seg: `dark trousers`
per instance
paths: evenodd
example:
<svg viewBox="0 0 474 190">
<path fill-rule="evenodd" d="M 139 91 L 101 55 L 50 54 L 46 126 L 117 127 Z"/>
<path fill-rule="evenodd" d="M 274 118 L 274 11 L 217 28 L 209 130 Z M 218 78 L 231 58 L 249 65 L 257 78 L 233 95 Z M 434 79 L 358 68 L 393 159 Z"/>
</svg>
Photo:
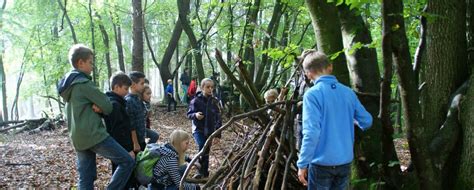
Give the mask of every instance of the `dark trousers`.
<svg viewBox="0 0 474 190">
<path fill-rule="evenodd" d="M 199 162 L 201 165 L 201 167 L 198 172 L 200 174 L 204 177 L 208 177 L 209 175 L 208 166 L 209 168 L 209 151 L 211 146 L 210 146 L 204 151 L 204 155 L 199 158 Z M 198 146 L 200 152 L 203 148 L 205 143 L 208 138 L 208 136 L 206 136 L 202 133 L 198 132 L 194 132 L 196 133 L 193 133 L 194 139 Z"/>
<path fill-rule="evenodd" d="M 167 99 L 168 97 L 167 101 L 168 99 L 168 104 L 167 109 L 169 113 L 171 110 L 171 104 L 173 104 L 173 111 L 176 111 L 176 104 L 177 104 L 173 96 L 169 96 L 168 94 Z"/>
</svg>

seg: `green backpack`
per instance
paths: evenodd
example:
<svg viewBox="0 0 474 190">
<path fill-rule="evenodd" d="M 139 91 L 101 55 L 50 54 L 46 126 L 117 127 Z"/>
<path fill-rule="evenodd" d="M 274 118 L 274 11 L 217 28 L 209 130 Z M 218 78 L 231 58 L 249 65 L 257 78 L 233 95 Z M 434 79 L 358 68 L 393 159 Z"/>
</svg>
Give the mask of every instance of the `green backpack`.
<svg viewBox="0 0 474 190">
<path fill-rule="evenodd" d="M 153 176 L 153 169 L 155 165 L 160 158 L 160 154 L 159 150 L 162 146 L 158 144 L 154 143 L 150 144 L 147 144 L 147 145 L 144 151 L 138 153 L 136 157 L 136 164 L 134 172 L 137 180 L 140 184 L 145 186 L 152 182 Z"/>
</svg>

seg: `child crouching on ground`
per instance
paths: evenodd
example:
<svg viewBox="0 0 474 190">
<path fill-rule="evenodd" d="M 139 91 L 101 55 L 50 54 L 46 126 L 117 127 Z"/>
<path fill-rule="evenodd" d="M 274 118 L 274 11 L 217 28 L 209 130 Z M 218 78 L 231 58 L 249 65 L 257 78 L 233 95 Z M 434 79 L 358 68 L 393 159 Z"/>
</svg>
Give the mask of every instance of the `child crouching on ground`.
<svg viewBox="0 0 474 190">
<path fill-rule="evenodd" d="M 156 189 L 165 190 L 178 189 L 180 181 L 185 170 L 187 166 L 185 162 L 185 154 L 189 147 L 191 136 L 187 132 L 180 130 L 174 130 L 170 136 L 170 141 L 158 150 L 161 156 L 159 160 L 156 164 L 153 169 L 153 176 L 155 180 L 149 185 L 149 189 Z M 195 184 L 188 183 L 184 183 L 184 189 L 189 190 L 200 189 L 199 185 Z"/>
</svg>

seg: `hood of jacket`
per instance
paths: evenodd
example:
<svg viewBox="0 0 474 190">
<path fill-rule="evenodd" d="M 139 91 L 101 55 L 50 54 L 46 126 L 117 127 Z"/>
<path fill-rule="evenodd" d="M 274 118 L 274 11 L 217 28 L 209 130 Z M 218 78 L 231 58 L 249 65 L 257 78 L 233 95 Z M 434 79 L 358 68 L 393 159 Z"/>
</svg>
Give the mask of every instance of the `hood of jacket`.
<svg viewBox="0 0 474 190">
<path fill-rule="evenodd" d="M 121 105 L 125 105 L 125 101 L 124 97 L 119 96 L 119 95 L 112 91 L 108 91 L 107 90 L 106 95 L 112 103 L 113 102 L 117 102 L 121 104 Z"/>
<path fill-rule="evenodd" d="M 73 70 L 69 72 L 59 81 L 59 82 L 57 86 L 57 90 L 61 97 L 67 102 L 69 102 L 71 95 L 71 87 L 76 84 L 81 83 L 85 83 L 91 80 L 91 76 L 88 75 L 78 70 Z"/>
<path fill-rule="evenodd" d="M 166 144 L 162 146 L 158 149 L 159 154 L 163 157 L 178 157 L 178 154 L 174 147 L 169 143 Z"/>
</svg>

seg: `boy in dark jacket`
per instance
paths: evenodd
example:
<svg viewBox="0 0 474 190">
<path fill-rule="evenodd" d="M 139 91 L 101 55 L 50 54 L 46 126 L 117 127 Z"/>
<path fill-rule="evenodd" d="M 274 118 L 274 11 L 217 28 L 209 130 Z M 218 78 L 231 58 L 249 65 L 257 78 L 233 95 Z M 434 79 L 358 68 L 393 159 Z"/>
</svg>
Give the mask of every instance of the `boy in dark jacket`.
<svg viewBox="0 0 474 190">
<path fill-rule="evenodd" d="M 220 111 L 218 105 L 218 101 L 213 95 L 214 84 L 213 80 L 207 78 L 202 80 L 201 85 L 201 92 L 198 92 L 195 98 L 190 102 L 189 109 L 187 113 L 187 117 L 192 120 L 193 135 L 195 140 L 198 145 L 199 150 L 202 150 L 203 146 L 210 135 L 222 125 L 221 120 Z M 205 154 L 199 159 L 201 167 L 195 177 L 196 178 L 208 177 L 209 173 L 208 171 L 209 159 L 209 149 L 205 149 Z M 218 138 L 213 139 L 213 144 L 218 143 Z"/>
<path fill-rule="evenodd" d="M 132 158 L 135 158 L 135 155 L 133 151 L 133 145 L 131 133 L 131 129 L 130 120 L 127 114 L 125 107 L 125 101 L 124 97 L 128 94 L 128 90 L 131 84 L 131 80 L 124 72 L 118 72 L 111 77 L 110 82 L 112 87 L 112 91 L 105 92 L 113 106 L 113 111 L 108 115 L 104 116 L 107 132 L 129 153 Z M 117 164 L 112 161 L 112 173 L 117 169 Z"/>
<path fill-rule="evenodd" d="M 132 71 L 129 76 L 133 84 L 130 87 L 130 92 L 125 96 L 126 104 L 126 111 L 130 119 L 131 124 L 132 128 L 132 133 L 133 149 L 135 153 L 137 153 L 144 150 L 146 145 L 145 141 L 146 131 L 146 110 L 141 99 L 140 100 L 140 95 L 144 89 L 145 77 L 143 73 L 136 71 Z"/>
<path fill-rule="evenodd" d="M 117 169 L 112 176 L 108 189 L 123 189 L 126 184 L 126 180 L 130 177 L 134 165 L 134 161 L 124 148 L 117 143 L 107 132 L 103 124 L 100 114 L 109 115 L 112 111 L 112 105 L 107 98 L 95 85 L 91 80 L 91 73 L 93 69 L 93 51 L 89 48 L 80 44 L 75 44 L 69 51 L 69 61 L 74 69 L 65 75 L 58 85 L 58 91 L 66 103 L 67 124 L 70 138 L 76 152 L 77 160 L 77 169 L 79 174 L 78 189 L 94 189 L 94 181 L 97 175 L 96 166 L 96 154 L 99 154 L 111 160 L 118 165 Z"/>
</svg>

